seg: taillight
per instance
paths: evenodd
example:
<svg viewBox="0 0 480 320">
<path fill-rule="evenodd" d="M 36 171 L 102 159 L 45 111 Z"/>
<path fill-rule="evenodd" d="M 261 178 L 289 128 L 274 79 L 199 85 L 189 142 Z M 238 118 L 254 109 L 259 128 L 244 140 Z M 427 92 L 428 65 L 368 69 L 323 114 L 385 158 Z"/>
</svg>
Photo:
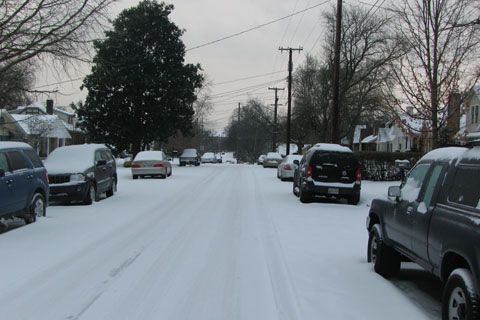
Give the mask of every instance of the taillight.
<svg viewBox="0 0 480 320">
<path fill-rule="evenodd" d="M 161 164 L 154 164 L 153 167 L 163 167 L 164 165 L 160 163 Z"/>
<path fill-rule="evenodd" d="M 288 164 L 284 166 L 284 170 L 292 170 L 292 169 Z"/>
<path fill-rule="evenodd" d="M 132 164 L 131 167 L 132 168 L 140 168 L 140 165 L 136 164 Z"/>
<path fill-rule="evenodd" d="M 361 182 L 361 172 L 359 168 L 356 173 L 356 182 Z"/>
<path fill-rule="evenodd" d="M 47 170 L 45 170 L 45 172 L 47 184 L 49 184 L 49 179 Z"/>
<path fill-rule="evenodd" d="M 313 167 L 309 166 L 307 168 L 307 173 L 306 177 L 309 178 L 313 177 L 312 176 L 312 168 Z"/>
</svg>

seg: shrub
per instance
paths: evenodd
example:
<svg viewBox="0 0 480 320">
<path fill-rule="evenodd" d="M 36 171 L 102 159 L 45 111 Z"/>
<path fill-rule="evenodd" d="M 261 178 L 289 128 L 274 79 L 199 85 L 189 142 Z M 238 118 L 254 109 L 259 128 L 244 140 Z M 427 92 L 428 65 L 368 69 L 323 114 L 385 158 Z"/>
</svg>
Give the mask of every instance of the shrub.
<svg viewBox="0 0 480 320">
<path fill-rule="evenodd" d="M 133 160 L 127 160 L 123 163 L 123 167 L 127 168 L 131 167 L 132 161 Z"/>
<path fill-rule="evenodd" d="M 359 162 L 362 176 L 362 179 L 366 180 L 381 181 L 391 181 L 402 180 L 406 170 L 395 167 L 395 160 L 409 160 L 409 161 L 412 168 L 418 160 L 424 155 L 424 153 L 414 152 L 406 152 L 402 153 L 398 152 L 364 152 L 355 152 Z"/>
</svg>

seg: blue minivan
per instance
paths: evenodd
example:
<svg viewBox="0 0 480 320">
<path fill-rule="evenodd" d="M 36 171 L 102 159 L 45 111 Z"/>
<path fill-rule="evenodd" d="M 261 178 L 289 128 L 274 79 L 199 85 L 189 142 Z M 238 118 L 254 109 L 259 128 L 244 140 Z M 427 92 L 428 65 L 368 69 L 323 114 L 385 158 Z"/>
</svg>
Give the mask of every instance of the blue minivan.
<svg viewBox="0 0 480 320">
<path fill-rule="evenodd" d="M 15 217 L 23 219 L 28 224 L 36 221 L 37 217 L 45 216 L 49 193 L 48 174 L 41 160 L 31 146 L 25 143 L 2 141 L 0 144 L 0 229 L 5 226 L 1 222 L 5 219 L 11 219 Z"/>
</svg>

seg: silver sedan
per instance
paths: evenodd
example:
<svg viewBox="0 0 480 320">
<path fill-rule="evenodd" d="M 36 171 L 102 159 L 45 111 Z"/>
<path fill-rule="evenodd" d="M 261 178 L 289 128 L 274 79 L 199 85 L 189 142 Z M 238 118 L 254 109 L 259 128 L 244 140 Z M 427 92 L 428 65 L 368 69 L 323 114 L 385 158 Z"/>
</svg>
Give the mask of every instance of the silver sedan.
<svg viewBox="0 0 480 320">
<path fill-rule="evenodd" d="M 172 168 L 171 164 L 167 159 L 166 155 L 161 151 L 143 151 L 138 153 L 132 163 L 131 168 L 132 176 L 134 180 L 140 177 L 151 176 L 149 177 L 158 176 L 165 178 L 172 174 Z"/>
<path fill-rule="evenodd" d="M 302 155 L 287 155 L 278 166 L 277 169 L 277 177 L 283 181 L 287 180 L 288 179 L 290 180 L 294 178 L 294 173 L 297 166 L 294 162 L 296 159 L 299 163 L 302 159 Z"/>
</svg>

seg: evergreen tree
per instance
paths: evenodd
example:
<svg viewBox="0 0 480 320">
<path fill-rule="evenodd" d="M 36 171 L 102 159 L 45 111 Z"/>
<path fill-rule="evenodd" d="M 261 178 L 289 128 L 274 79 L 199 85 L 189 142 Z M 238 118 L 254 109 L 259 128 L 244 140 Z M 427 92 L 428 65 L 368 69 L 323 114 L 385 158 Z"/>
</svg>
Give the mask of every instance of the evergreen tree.
<svg viewBox="0 0 480 320">
<path fill-rule="evenodd" d="M 194 113 L 193 104 L 196 99 L 196 92 L 203 82 L 200 65 L 184 64 L 185 47 L 181 39 L 183 31 L 168 19 L 174 6 L 152 0 L 144 0 L 135 7 L 124 10 L 113 23 L 113 30 L 106 32 L 105 40 L 95 42 L 96 55 L 93 62 L 92 72 L 84 79 L 83 86 L 88 89 L 88 95 L 84 104 L 78 111 L 82 126 L 87 132 L 90 140 L 109 144 L 120 150 L 131 150 L 133 156 L 155 140 L 164 141 L 178 130 L 186 133 L 191 127 Z"/>
</svg>

